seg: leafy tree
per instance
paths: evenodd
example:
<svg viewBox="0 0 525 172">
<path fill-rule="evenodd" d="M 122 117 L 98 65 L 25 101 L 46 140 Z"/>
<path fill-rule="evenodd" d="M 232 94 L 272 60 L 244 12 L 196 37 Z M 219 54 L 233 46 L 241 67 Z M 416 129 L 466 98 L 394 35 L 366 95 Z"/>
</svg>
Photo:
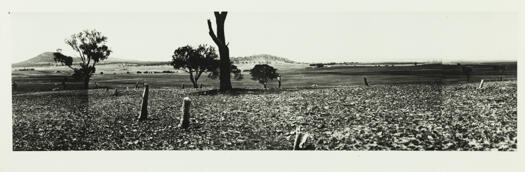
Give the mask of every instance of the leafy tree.
<svg viewBox="0 0 525 172">
<path fill-rule="evenodd" d="M 269 80 L 271 80 L 276 79 L 279 75 L 276 71 L 278 70 L 269 65 L 265 64 L 257 64 L 259 65 L 255 65 L 253 69 L 250 70 L 250 74 L 251 74 L 253 80 L 257 80 L 259 83 L 263 84 L 264 88 L 267 88 L 267 84 Z"/>
<path fill-rule="evenodd" d="M 73 68 L 73 58 L 62 54 L 60 49 L 54 53 L 54 60 L 63 64 L 69 67 L 74 71 L 73 78 L 79 80 L 84 80 L 84 88 L 88 90 L 89 80 L 94 72 L 95 74 L 95 65 L 99 62 L 108 58 L 112 51 L 108 49 L 110 48 L 106 45 L 107 37 L 102 35 L 101 33 L 95 30 L 85 30 L 83 31 L 72 35 L 70 39 L 66 39 L 65 42 L 77 52 L 79 53 L 80 59 L 79 68 Z"/>
<path fill-rule="evenodd" d="M 213 47 L 205 45 L 201 45 L 196 49 L 188 45 L 175 49 L 171 64 L 175 69 L 182 69 L 189 74 L 190 79 L 193 84 L 194 88 L 198 88 L 197 82 L 201 75 L 205 72 L 210 72 L 215 71 L 218 66 L 219 61 L 215 59 L 218 57 Z"/>
<path fill-rule="evenodd" d="M 175 49 L 171 64 L 175 69 L 182 69 L 189 74 L 190 80 L 192 83 L 194 88 L 198 88 L 198 80 L 202 74 L 207 72 L 211 74 L 207 75 L 212 79 L 216 79 L 220 72 L 220 62 L 217 58 L 218 56 L 215 50 L 212 46 L 204 45 L 199 45 L 196 49 L 188 45 Z M 239 71 L 235 65 L 231 65 L 232 73 L 234 73 L 236 79 L 242 79 L 242 75 L 240 75 L 240 69 Z"/>
</svg>

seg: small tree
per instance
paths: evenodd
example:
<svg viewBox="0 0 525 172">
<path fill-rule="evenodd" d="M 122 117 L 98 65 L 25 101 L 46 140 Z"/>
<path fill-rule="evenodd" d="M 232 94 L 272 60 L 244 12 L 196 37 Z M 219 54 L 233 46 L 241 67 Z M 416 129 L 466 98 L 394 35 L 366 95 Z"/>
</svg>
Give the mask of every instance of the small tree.
<svg viewBox="0 0 525 172">
<path fill-rule="evenodd" d="M 217 78 L 219 71 L 220 62 L 216 53 L 215 48 L 207 45 L 199 45 L 199 47 L 195 49 L 188 45 L 175 49 L 171 64 L 175 69 L 182 69 L 188 73 L 194 88 L 198 88 L 198 80 L 202 74 L 208 72 L 210 73 L 209 77 L 213 79 Z M 232 71 L 236 76 L 237 79 L 240 78 L 240 70 L 234 70 L 238 68 L 232 65 Z"/>
<path fill-rule="evenodd" d="M 257 80 L 259 83 L 263 84 L 264 88 L 267 88 L 267 84 L 269 80 L 271 80 L 276 79 L 279 75 L 276 71 L 278 70 L 269 65 L 265 64 L 257 64 L 259 65 L 255 65 L 253 69 L 250 70 L 250 74 L 251 74 L 253 80 Z"/>
<path fill-rule="evenodd" d="M 62 54 L 60 48 L 54 54 L 54 60 L 63 64 L 70 68 L 74 71 L 73 78 L 79 80 L 84 80 L 84 88 L 88 90 L 89 80 L 94 72 L 95 74 L 95 65 L 100 61 L 107 59 L 112 52 L 106 44 L 108 38 L 104 36 L 99 32 L 95 30 L 86 30 L 75 34 L 73 34 L 70 39 L 66 39 L 65 42 L 70 46 L 79 53 L 80 58 L 81 62 L 79 64 L 81 68 L 73 68 L 73 58 Z"/>
</svg>

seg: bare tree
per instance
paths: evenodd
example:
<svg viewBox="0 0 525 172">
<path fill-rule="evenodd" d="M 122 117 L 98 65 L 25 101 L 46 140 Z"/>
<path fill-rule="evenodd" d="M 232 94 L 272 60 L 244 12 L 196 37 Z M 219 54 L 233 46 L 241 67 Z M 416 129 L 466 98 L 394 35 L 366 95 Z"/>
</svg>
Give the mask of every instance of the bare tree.
<svg viewBox="0 0 525 172">
<path fill-rule="evenodd" d="M 214 13 L 216 21 L 217 34 L 214 33 L 212 26 L 211 20 L 209 18 L 207 21 L 209 30 L 209 34 L 212 39 L 218 47 L 219 51 L 220 61 L 220 74 L 219 78 L 220 82 L 220 91 L 227 91 L 232 89 L 230 71 L 231 73 L 231 64 L 229 55 L 229 51 L 228 44 L 225 40 L 224 27 L 224 23 L 227 15 L 226 11 L 219 12 L 215 11 Z"/>
</svg>

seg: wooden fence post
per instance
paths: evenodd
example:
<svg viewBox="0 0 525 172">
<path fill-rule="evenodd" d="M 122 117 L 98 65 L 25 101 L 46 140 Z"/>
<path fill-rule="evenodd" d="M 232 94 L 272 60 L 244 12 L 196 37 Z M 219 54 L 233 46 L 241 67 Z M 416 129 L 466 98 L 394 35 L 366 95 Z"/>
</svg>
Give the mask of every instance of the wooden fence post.
<svg viewBox="0 0 525 172">
<path fill-rule="evenodd" d="M 148 103 L 149 89 L 149 85 L 145 84 L 144 86 L 145 88 L 143 94 L 143 96 L 141 110 L 139 118 L 139 121 L 143 121 L 147 119 L 148 113 L 147 109 Z"/>
<path fill-rule="evenodd" d="M 278 87 L 280 90 L 281 86 L 281 77 L 280 74 L 277 78 L 278 82 Z"/>
<path fill-rule="evenodd" d="M 183 100 L 183 102 L 181 110 L 183 114 L 180 116 L 182 117 L 180 121 L 179 127 L 185 129 L 189 127 L 190 109 L 191 101 L 189 97 L 185 97 Z"/>
<path fill-rule="evenodd" d="M 482 89 L 484 82 L 483 78 L 480 82 L 479 89 Z"/>
<path fill-rule="evenodd" d="M 367 81 L 367 79 L 368 78 L 364 77 L 364 83 L 366 86 L 370 86 L 369 85 Z"/>
<path fill-rule="evenodd" d="M 62 85 L 62 89 L 65 90 L 66 88 L 66 82 L 67 78 L 64 78 L 64 79 L 61 84 Z"/>
</svg>

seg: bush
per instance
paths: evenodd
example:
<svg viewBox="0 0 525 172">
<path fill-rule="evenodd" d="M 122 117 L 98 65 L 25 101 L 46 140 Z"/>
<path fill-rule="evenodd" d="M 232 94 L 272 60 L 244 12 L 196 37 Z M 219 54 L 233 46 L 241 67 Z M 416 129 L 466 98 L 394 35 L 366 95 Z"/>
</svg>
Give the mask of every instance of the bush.
<svg viewBox="0 0 525 172">
<path fill-rule="evenodd" d="M 141 74 L 142 72 L 141 71 L 137 71 L 137 74 Z"/>
<path fill-rule="evenodd" d="M 105 73 L 101 72 L 99 73 L 102 75 Z"/>
</svg>

